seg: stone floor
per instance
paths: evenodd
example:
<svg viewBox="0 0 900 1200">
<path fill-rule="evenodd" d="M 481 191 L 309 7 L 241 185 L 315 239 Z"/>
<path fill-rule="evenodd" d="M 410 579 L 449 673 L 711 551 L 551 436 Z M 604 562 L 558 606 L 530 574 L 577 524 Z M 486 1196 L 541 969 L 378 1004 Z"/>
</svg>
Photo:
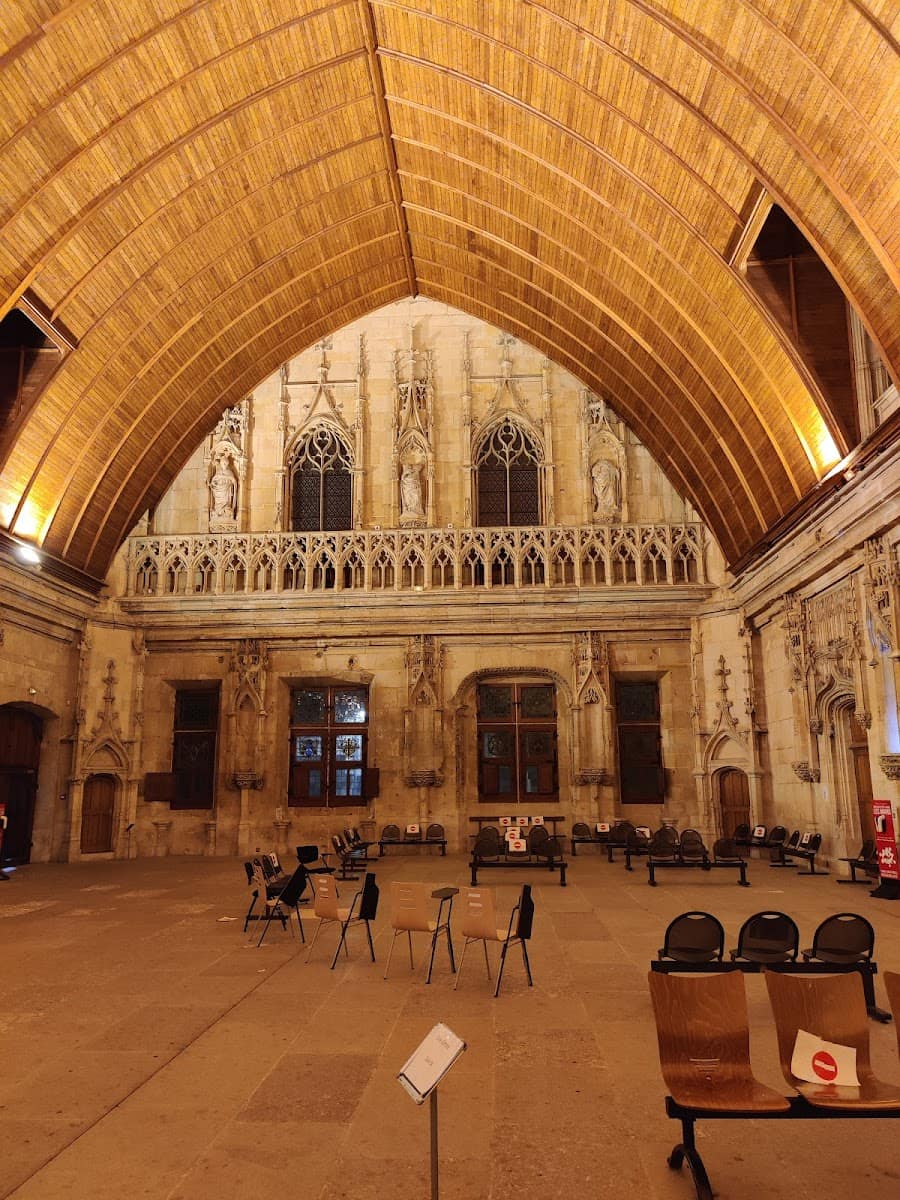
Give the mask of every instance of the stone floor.
<svg viewBox="0 0 900 1200">
<path fill-rule="evenodd" d="M 375 864 L 382 895 L 373 966 L 357 929 L 349 957 L 329 971 L 333 932 L 324 930 L 312 964 L 277 927 L 259 951 L 241 931 L 248 892 L 237 860 L 168 859 L 25 867 L 0 886 L 0 1196 L 22 1200 L 258 1198 L 287 1195 L 303 1200 L 423 1200 L 428 1189 L 428 1110 L 416 1107 L 395 1079 L 401 1064 L 437 1020 L 447 1023 L 469 1046 L 440 1088 L 441 1200 L 522 1200 L 605 1196 L 692 1200 L 691 1179 L 665 1166 L 679 1127 L 666 1118 L 646 975 L 668 921 L 684 909 L 704 908 L 720 916 L 732 946 L 741 920 L 758 909 L 781 908 L 797 919 L 805 946 L 822 916 L 847 909 L 863 912 L 876 926 L 879 968 L 900 970 L 900 906 L 871 899 L 867 890 L 751 864 L 751 889 L 736 888 L 732 876 L 668 873 L 650 890 L 643 866 L 630 875 L 589 848 L 574 861 L 564 891 L 541 872 L 496 878 L 499 909 L 508 911 L 523 880 L 535 884 L 534 989 L 527 988 L 520 957 L 511 958 L 500 999 L 493 1000 L 479 947 L 472 948 L 458 992 L 442 956 L 430 987 L 422 982 L 423 946 L 413 975 L 400 942 L 387 983 L 381 977 L 389 943 L 388 882 L 399 879 L 465 886 L 468 876 L 463 858 L 398 854 Z M 900 1186 L 900 1140 L 896 1123 L 876 1122 L 712 1123 L 698 1127 L 698 1142 L 722 1200 L 853 1196 L 895 1200 Z M 752 1047 L 758 1077 L 783 1088 L 762 978 L 748 976 Z M 872 1061 L 880 1077 L 900 1085 L 896 1028 L 872 1022 Z"/>
</svg>

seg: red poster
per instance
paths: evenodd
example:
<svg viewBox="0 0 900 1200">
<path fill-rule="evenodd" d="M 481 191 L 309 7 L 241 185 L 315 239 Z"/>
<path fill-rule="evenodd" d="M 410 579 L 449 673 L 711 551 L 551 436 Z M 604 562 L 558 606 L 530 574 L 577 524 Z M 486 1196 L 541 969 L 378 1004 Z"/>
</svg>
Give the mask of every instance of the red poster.
<svg viewBox="0 0 900 1200">
<path fill-rule="evenodd" d="M 876 845 L 879 867 L 879 873 L 882 879 L 900 881 L 900 863 L 898 863 L 898 852 L 892 806 L 889 801 L 873 800 L 872 805 L 876 836 Z"/>
</svg>

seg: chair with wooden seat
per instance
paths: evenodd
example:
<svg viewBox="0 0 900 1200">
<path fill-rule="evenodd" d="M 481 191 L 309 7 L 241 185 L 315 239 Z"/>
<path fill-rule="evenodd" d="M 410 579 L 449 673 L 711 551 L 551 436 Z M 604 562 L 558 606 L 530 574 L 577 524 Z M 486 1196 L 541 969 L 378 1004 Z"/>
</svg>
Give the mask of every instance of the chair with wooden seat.
<svg viewBox="0 0 900 1200">
<path fill-rule="evenodd" d="M 530 935 L 533 910 L 530 887 L 526 885 L 505 927 L 498 927 L 493 890 L 486 888 L 466 888 L 462 926 L 462 934 L 465 940 L 458 967 L 454 990 L 458 988 L 467 949 L 471 942 L 482 940 L 488 980 L 492 979 L 487 942 L 495 942 L 502 946 L 501 957 L 501 968 L 505 959 L 505 952 L 510 942 L 521 941 L 529 986 L 533 986 L 525 942 Z M 515 931 L 526 893 L 525 907 L 528 925 L 526 937 L 520 940 Z M 498 977 L 494 995 L 498 996 L 501 972 Z"/>
<path fill-rule="evenodd" d="M 724 954 L 724 930 L 720 921 L 711 914 L 701 911 L 688 911 L 674 918 L 667 927 L 664 937 L 664 945 L 658 952 L 658 958 L 688 963 L 721 962 Z"/>
<path fill-rule="evenodd" d="M 301 864 L 278 894 L 265 901 L 265 916 L 260 918 L 264 923 L 256 946 L 261 946 L 273 919 L 280 920 L 283 928 L 289 926 L 293 937 L 293 929 L 290 925 L 291 915 L 295 915 L 299 929 L 301 941 L 305 944 L 305 934 L 299 905 L 309 878 L 305 867 Z"/>
<path fill-rule="evenodd" d="M 709 975 L 670 975 L 651 972 L 648 977 L 656 1024 L 661 1070 L 670 1094 L 666 1102 L 668 1114 L 682 1121 L 682 1140 L 672 1150 L 667 1163 L 675 1171 L 687 1160 L 699 1200 L 711 1200 L 713 1193 L 705 1167 L 695 1145 L 694 1122 L 706 1116 L 746 1115 L 786 1113 L 790 1108 L 787 1098 L 756 1080 L 750 1064 L 748 1015 L 744 979 L 740 972 Z"/>
<path fill-rule="evenodd" d="M 885 1083 L 876 1078 L 870 1066 L 868 1018 L 861 979 L 856 973 L 813 976 L 798 976 L 785 973 L 789 968 L 775 968 L 765 971 L 766 983 L 775 1020 L 782 1071 L 787 1082 L 811 1105 L 824 1108 L 881 1109 L 896 1109 L 900 1116 L 900 1087 Z M 794 1075 L 791 1064 L 799 1030 L 829 1042 L 855 1050 L 858 1086 L 819 1082 L 809 1082 Z"/>
<path fill-rule="evenodd" d="M 454 957 L 449 922 L 444 922 L 439 930 L 437 920 L 432 917 L 430 911 L 430 902 L 433 890 L 430 884 L 394 881 L 391 885 L 391 922 L 393 933 L 384 975 L 387 980 L 396 937 L 405 932 L 408 942 L 410 968 L 414 970 L 412 932 L 428 933 L 431 937 L 431 953 L 430 964 L 433 963 L 435 945 L 439 932 L 445 932 L 451 967 L 455 971 Z M 431 965 L 428 973 L 430 981 Z"/>
<path fill-rule="evenodd" d="M 894 1020 L 898 1043 L 898 1053 L 900 1053 L 900 972 L 894 972 L 886 971 L 883 976 L 885 986 Z"/>
<path fill-rule="evenodd" d="M 319 919 L 317 928 L 307 953 L 306 962 L 310 961 L 318 937 L 325 925 L 335 923 L 340 925 L 340 936 L 331 964 L 331 970 L 335 967 L 338 956 L 342 947 L 348 953 L 346 941 L 348 929 L 353 925 L 364 924 L 372 962 L 376 961 L 370 923 L 376 918 L 379 894 L 374 873 L 366 873 L 363 888 L 356 892 L 349 906 L 340 904 L 338 888 L 332 875 L 318 875 L 313 882 L 315 893 L 314 913 Z"/>
<path fill-rule="evenodd" d="M 731 960 L 742 960 L 759 964 L 779 963 L 796 960 L 799 949 L 799 932 L 796 924 L 789 915 L 775 911 L 763 911 L 752 915 L 744 922 L 739 931 L 737 948 L 730 951 Z"/>
</svg>

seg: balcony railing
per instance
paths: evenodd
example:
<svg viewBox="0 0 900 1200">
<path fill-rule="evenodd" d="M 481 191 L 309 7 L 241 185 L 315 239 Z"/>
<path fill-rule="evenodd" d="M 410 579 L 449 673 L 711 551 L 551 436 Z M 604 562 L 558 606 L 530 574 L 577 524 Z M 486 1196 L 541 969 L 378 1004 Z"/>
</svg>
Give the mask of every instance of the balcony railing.
<svg viewBox="0 0 900 1200">
<path fill-rule="evenodd" d="M 705 561 L 706 533 L 700 523 L 674 525 L 650 523 L 575 527 L 453 528 L 371 530 L 313 533 L 268 533 L 138 536 L 128 540 L 126 596 L 137 597 L 304 594 L 332 591 L 379 593 L 442 590 L 470 591 L 487 589 L 661 587 L 707 584 Z"/>
</svg>

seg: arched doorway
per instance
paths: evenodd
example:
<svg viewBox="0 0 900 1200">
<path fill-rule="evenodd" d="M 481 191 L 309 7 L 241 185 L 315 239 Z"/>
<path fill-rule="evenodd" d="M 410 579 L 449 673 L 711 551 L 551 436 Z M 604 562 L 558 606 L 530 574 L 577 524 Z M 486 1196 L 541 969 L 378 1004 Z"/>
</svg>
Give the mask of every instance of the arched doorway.
<svg viewBox="0 0 900 1200">
<path fill-rule="evenodd" d="M 97 774 L 89 777 L 85 782 L 83 795 L 80 849 L 82 853 L 107 853 L 113 850 L 113 825 L 115 805 L 116 779 L 111 775 Z"/>
<path fill-rule="evenodd" d="M 7 705 L 0 708 L 0 804 L 5 805 L 7 828 L 3 837 L 2 858 L 4 862 L 27 863 L 30 859 L 37 780 L 43 725 L 41 718 L 23 708 Z"/>
<path fill-rule="evenodd" d="M 736 828 L 742 824 L 751 824 L 748 779 L 746 773 L 735 768 L 726 768 L 716 774 L 723 836 L 732 837 Z"/>
</svg>

